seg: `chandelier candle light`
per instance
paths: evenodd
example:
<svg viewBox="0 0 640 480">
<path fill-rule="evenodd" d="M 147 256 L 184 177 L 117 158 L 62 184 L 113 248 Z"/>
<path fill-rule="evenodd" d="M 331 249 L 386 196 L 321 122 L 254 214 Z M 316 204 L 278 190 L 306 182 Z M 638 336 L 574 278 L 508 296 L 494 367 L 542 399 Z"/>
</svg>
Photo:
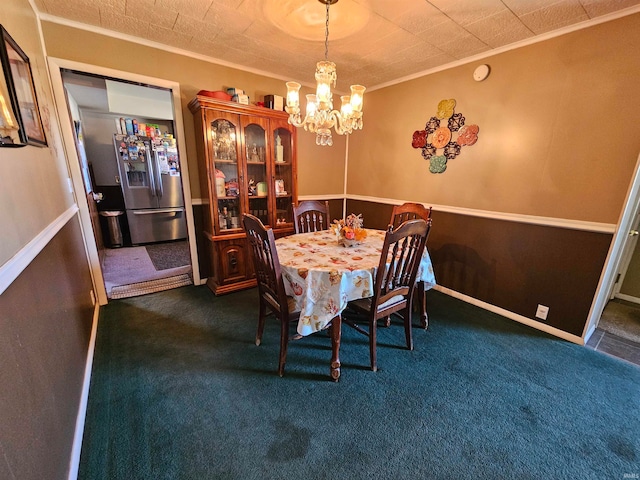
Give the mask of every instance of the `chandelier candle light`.
<svg viewBox="0 0 640 480">
<path fill-rule="evenodd" d="M 297 127 L 304 127 L 305 130 L 316 134 L 316 145 L 329 146 L 333 144 L 331 129 L 334 128 L 339 135 L 350 134 L 354 130 L 362 129 L 363 124 L 362 117 L 363 95 L 366 87 L 359 85 L 350 86 L 351 95 L 340 96 L 342 102 L 340 111 L 334 110 L 332 97 L 331 86 L 335 87 L 337 77 L 336 70 L 336 64 L 328 60 L 329 10 L 330 5 L 335 4 L 339 0 L 317 0 L 326 6 L 325 41 L 325 60 L 317 63 L 315 77 L 317 84 L 316 93 L 306 95 L 307 101 L 305 118 L 301 119 L 299 93 L 301 86 L 298 82 L 287 82 L 287 103 L 285 109 L 289 116 L 288 122 Z"/>
</svg>

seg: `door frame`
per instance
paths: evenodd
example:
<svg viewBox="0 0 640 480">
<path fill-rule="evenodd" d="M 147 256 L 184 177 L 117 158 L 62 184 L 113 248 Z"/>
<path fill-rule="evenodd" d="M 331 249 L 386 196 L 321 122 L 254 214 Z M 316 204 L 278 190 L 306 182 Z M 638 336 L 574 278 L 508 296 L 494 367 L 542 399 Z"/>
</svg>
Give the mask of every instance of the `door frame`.
<svg viewBox="0 0 640 480">
<path fill-rule="evenodd" d="M 633 226 L 640 208 L 640 153 L 637 158 L 634 173 L 626 195 L 624 206 L 620 214 L 616 230 L 613 237 L 600 279 L 583 333 L 582 337 L 585 344 L 596 329 L 605 306 L 613 294 L 617 276 L 620 271 L 624 256 L 627 251 L 630 238 L 629 233 Z"/>
<path fill-rule="evenodd" d="M 172 93 L 173 105 L 173 118 L 178 151 L 181 163 L 181 180 L 183 191 L 193 278 L 194 284 L 199 285 L 203 282 L 200 276 L 197 253 L 196 236 L 189 178 L 189 172 L 181 101 L 180 84 L 169 80 L 157 78 L 54 57 L 47 57 L 47 63 L 53 91 L 55 107 L 57 111 L 65 151 L 68 159 L 67 163 L 77 205 L 84 243 L 97 300 L 100 305 L 108 304 L 107 294 L 99 258 L 96 239 L 94 234 L 78 156 L 73 135 L 72 122 L 68 110 L 61 69 L 67 69 L 170 89 Z"/>
</svg>

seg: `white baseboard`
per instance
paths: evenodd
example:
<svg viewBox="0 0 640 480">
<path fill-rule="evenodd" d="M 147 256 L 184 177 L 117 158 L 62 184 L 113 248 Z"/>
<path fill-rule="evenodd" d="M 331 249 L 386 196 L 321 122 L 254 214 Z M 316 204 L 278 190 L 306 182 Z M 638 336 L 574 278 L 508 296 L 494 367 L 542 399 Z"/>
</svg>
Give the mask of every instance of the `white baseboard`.
<svg viewBox="0 0 640 480">
<path fill-rule="evenodd" d="M 81 453 L 89 392 L 97 331 L 100 305 L 96 302 L 94 309 L 91 332 L 86 360 L 83 383 L 77 417 L 71 456 L 70 460 L 68 480 L 77 480 Z"/>
<path fill-rule="evenodd" d="M 466 295 L 436 284 L 434 289 L 458 299 L 513 320 L 552 335 L 577 344 L 584 345 L 585 342 L 582 338 L 548 325 L 493 305 L 487 303 Z"/>
<path fill-rule="evenodd" d="M 637 304 L 640 304 L 640 298 L 632 296 L 625 294 L 624 294 L 619 293 L 615 294 L 615 299 L 616 298 L 630 302 Z"/>
</svg>

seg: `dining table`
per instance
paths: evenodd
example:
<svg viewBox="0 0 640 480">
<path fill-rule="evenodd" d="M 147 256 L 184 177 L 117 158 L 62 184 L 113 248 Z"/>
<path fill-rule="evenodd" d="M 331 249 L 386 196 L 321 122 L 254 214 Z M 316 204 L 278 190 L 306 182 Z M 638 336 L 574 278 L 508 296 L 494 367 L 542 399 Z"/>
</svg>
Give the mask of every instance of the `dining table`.
<svg viewBox="0 0 640 480">
<path fill-rule="evenodd" d="M 296 309 L 301 312 L 297 327 L 298 335 L 305 336 L 332 327 L 330 331 L 332 342 L 331 377 L 337 381 L 340 376 L 340 366 L 339 351 L 341 336 L 341 314 L 350 301 L 373 296 L 376 270 L 379 264 L 386 231 L 373 229 L 365 229 L 366 237 L 355 245 L 343 246 L 332 229 L 292 235 L 275 240 L 286 293 L 294 299 Z M 437 285 L 428 251 L 425 247 L 415 282 L 423 282 L 425 291 Z M 421 308 L 425 308 L 423 299 Z"/>
</svg>

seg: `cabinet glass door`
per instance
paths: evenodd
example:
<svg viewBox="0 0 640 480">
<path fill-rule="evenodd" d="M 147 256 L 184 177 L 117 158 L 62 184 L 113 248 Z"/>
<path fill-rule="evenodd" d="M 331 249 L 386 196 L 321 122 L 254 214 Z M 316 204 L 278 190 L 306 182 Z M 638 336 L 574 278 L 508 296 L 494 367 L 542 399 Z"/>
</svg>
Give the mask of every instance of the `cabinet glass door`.
<svg viewBox="0 0 640 480">
<path fill-rule="evenodd" d="M 292 199 L 294 194 L 293 176 L 292 147 L 292 142 L 291 133 L 288 128 L 278 127 L 273 132 L 273 136 L 274 140 L 273 145 L 274 150 L 273 154 L 275 170 L 275 179 L 274 188 L 276 199 L 275 221 L 276 227 L 293 227 Z"/>
<path fill-rule="evenodd" d="M 240 219 L 241 214 L 238 151 L 238 127 L 232 119 L 218 118 L 211 122 L 211 145 L 214 167 L 216 202 L 217 200 L 217 217 L 218 231 L 222 232 L 241 228 Z"/>
<path fill-rule="evenodd" d="M 257 217 L 266 225 L 270 224 L 269 213 L 269 196 L 273 190 L 269 186 L 269 182 L 267 166 L 268 153 L 266 149 L 267 145 L 266 138 L 266 129 L 256 121 L 249 120 L 244 126 L 244 144 L 247 168 L 247 184 L 248 212 Z"/>
</svg>

